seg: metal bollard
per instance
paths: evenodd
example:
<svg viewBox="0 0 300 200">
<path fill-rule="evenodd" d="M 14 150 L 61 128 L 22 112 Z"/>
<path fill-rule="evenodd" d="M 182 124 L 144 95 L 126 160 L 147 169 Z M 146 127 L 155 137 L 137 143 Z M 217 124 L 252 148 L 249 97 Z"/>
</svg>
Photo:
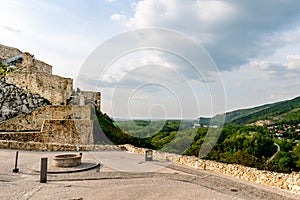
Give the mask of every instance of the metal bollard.
<svg viewBox="0 0 300 200">
<path fill-rule="evenodd" d="M 47 165 L 48 163 L 47 158 L 41 158 L 41 163 L 40 178 L 40 183 L 47 183 Z"/>
<path fill-rule="evenodd" d="M 15 168 L 13 169 L 13 173 L 18 173 L 19 171 L 18 167 L 17 169 L 18 159 L 18 150 L 16 153 L 15 164 Z"/>
</svg>

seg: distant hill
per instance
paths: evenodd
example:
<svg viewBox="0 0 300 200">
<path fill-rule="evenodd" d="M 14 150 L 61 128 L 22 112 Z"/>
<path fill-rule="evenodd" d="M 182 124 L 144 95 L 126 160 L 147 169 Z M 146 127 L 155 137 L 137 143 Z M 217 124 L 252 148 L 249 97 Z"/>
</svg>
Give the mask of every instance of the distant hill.
<svg viewBox="0 0 300 200">
<path fill-rule="evenodd" d="M 259 120 L 283 121 L 289 121 L 293 120 L 296 121 L 300 121 L 300 97 L 296 97 L 296 98 L 289 100 L 282 101 L 274 103 L 255 107 L 246 109 L 241 109 L 229 112 L 226 112 L 225 123 L 232 123 L 241 125 L 246 124 L 253 123 Z M 200 124 L 209 124 L 211 120 L 215 126 L 225 115 L 217 115 L 212 118 L 206 118 L 200 117 L 199 120 Z"/>
</svg>

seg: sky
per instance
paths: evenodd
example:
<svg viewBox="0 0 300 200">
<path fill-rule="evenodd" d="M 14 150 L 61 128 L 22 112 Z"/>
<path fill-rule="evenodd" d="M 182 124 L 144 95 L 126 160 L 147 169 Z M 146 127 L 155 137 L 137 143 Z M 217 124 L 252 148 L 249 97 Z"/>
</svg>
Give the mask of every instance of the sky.
<svg viewBox="0 0 300 200">
<path fill-rule="evenodd" d="M 229 0 L 225 1 L 213 0 L 94 0 L 0 0 L 0 44 L 15 47 L 34 54 L 36 58 L 52 65 L 54 74 L 74 78 L 74 86 L 93 91 L 98 89 L 102 94 L 102 110 L 112 116 L 120 118 L 185 118 L 194 119 L 201 116 L 210 116 L 237 109 L 250 107 L 292 98 L 300 95 L 300 0 L 255 0 L 251 1 Z"/>
</svg>

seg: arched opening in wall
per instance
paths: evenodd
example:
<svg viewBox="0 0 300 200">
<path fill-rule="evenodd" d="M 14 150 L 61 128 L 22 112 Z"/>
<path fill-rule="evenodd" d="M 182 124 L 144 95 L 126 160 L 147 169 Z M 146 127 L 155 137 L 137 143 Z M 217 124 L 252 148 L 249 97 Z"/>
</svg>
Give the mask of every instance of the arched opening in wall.
<svg viewBox="0 0 300 200">
<path fill-rule="evenodd" d="M 92 106 L 97 107 L 97 105 L 94 101 L 90 100 L 85 100 L 85 105 L 94 105 Z"/>
</svg>

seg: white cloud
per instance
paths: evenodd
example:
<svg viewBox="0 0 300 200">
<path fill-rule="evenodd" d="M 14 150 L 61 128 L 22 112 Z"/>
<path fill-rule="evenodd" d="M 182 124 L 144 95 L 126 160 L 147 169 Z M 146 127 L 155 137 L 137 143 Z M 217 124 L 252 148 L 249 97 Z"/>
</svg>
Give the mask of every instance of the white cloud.
<svg viewBox="0 0 300 200">
<path fill-rule="evenodd" d="M 112 20 L 121 21 L 127 20 L 127 16 L 125 15 L 116 13 L 116 14 L 111 15 L 110 17 Z"/>
<path fill-rule="evenodd" d="M 116 0 L 105 0 L 106 3 L 112 3 L 118 1 Z"/>
<path fill-rule="evenodd" d="M 257 70 L 259 74 L 261 72 L 265 74 L 267 78 L 284 78 L 282 77 L 289 78 L 298 77 L 300 74 L 300 55 L 287 55 L 286 58 L 285 62 L 281 62 L 259 61 L 252 61 L 247 65 L 243 66 L 243 68 L 249 68 L 255 70 Z"/>
<path fill-rule="evenodd" d="M 296 1 L 285 2 L 261 1 L 244 2 L 232 0 L 233 1 L 209 0 L 186 1 L 176 0 L 140 0 L 135 7 L 135 13 L 131 16 L 122 14 L 122 17 L 118 16 L 122 24 L 130 28 L 153 27 L 163 27 L 173 29 L 187 34 L 199 40 L 203 44 L 218 66 L 222 70 L 231 70 L 247 63 L 249 59 L 254 59 L 257 57 L 264 57 L 272 55 L 279 48 L 281 48 L 292 42 L 299 41 L 299 29 L 293 31 L 299 18 L 298 10 L 295 8 L 300 2 Z"/>
</svg>

